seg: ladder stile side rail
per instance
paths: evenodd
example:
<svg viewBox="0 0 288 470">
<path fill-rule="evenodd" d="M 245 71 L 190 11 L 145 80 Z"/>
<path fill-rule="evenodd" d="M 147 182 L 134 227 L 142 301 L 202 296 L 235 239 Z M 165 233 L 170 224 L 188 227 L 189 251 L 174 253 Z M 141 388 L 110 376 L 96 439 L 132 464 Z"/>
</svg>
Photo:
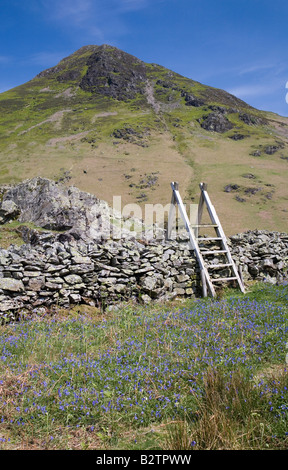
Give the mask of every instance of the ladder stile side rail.
<svg viewBox="0 0 288 470">
<path fill-rule="evenodd" d="M 167 240 L 171 239 L 172 230 L 174 225 L 176 213 L 176 203 L 177 203 L 174 192 L 173 187 L 172 188 L 172 195 L 171 200 L 169 213 L 168 217 L 168 221 L 166 237 Z M 178 189 L 178 183 L 174 182 L 176 183 L 172 183 L 171 182 L 171 186 L 174 184 L 177 189 Z"/>
<path fill-rule="evenodd" d="M 201 278 L 202 288 L 203 297 L 206 298 L 207 296 L 207 286 L 205 274 L 203 269 L 200 269 L 200 274 Z"/>
<path fill-rule="evenodd" d="M 174 196 L 179 208 L 180 213 L 185 225 L 185 229 L 186 229 L 189 235 L 190 240 L 192 247 L 192 249 L 195 249 L 195 244 L 196 240 L 194 236 L 192 236 L 192 241 L 190 236 L 191 234 L 190 223 L 189 219 L 187 215 L 186 209 L 182 201 L 179 191 L 178 187 L 179 189 L 178 183 L 171 183 L 172 191 L 173 189 Z"/>
<path fill-rule="evenodd" d="M 203 212 L 204 204 L 204 199 L 203 194 L 201 189 L 199 202 L 198 206 L 197 219 L 197 223 L 198 227 L 195 227 L 194 232 L 197 239 L 199 235 L 199 226 L 201 223 L 202 216 Z M 204 186 L 204 183 L 203 184 Z"/>
</svg>

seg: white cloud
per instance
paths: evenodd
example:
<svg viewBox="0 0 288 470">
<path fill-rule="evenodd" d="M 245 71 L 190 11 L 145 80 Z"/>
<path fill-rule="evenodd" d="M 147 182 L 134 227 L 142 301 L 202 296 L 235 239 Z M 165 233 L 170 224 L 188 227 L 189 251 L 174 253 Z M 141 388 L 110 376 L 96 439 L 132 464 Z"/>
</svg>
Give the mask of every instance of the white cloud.
<svg viewBox="0 0 288 470">
<path fill-rule="evenodd" d="M 147 7 L 151 0 L 73 0 L 42 0 L 42 4 L 46 12 L 50 18 L 56 21 L 67 21 L 68 23 L 76 26 L 93 22 L 99 25 L 99 21 L 104 17 L 109 21 L 109 17 L 114 17 L 119 14 L 131 11 L 136 11 Z"/>
<path fill-rule="evenodd" d="M 77 44 L 98 44 L 109 43 L 117 46 L 120 37 L 129 35 L 130 31 L 129 23 L 126 16 L 151 7 L 156 3 L 161 3 L 166 0 L 30 0 L 29 7 L 33 13 L 39 15 L 55 29 L 63 32 L 70 37 L 73 36 L 73 42 Z M 41 66 L 41 56 L 35 57 L 30 59 Z"/>
<path fill-rule="evenodd" d="M 146 8 L 149 2 L 147 1 L 149 0 L 121 0 L 118 2 L 118 9 L 121 11 L 133 11 L 138 10 L 144 8 Z"/>
<path fill-rule="evenodd" d="M 69 23 L 69 25 L 78 25 L 82 24 L 86 21 L 88 21 L 91 16 L 92 11 L 93 7 L 93 2 L 90 0 L 43 0 L 42 4 L 45 10 L 45 12 L 51 20 L 56 21 L 64 21 Z"/>
<path fill-rule="evenodd" d="M 241 99 L 246 99 L 244 98 L 251 97 L 264 96 L 270 94 L 272 94 L 275 90 L 276 86 L 266 85 L 260 85 L 254 84 L 256 85 L 243 85 L 227 90 L 230 93 L 236 96 Z"/>
<path fill-rule="evenodd" d="M 7 56 L 1 56 L 0 54 L 0 64 L 5 64 L 11 61 L 11 58 Z"/>
<path fill-rule="evenodd" d="M 260 71 L 269 70 L 273 69 L 275 67 L 274 63 L 273 66 L 270 62 L 270 64 L 259 64 L 247 65 L 241 66 L 241 68 L 238 67 L 238 71 L 239 75 L 243 75 L 253 73 L 253 74 Z"/>
<path fill-rule="evenodd" d="M 53 66 L 57 63 L 63 58 L 65 54 L 61 53 L 53 53 L 47 52 L 43 51 L 45 52 L 39 52 L 32 55 L 25 60 L 25 63 L 28 63 L 33 65 L 46 66 L 46 67 Z"/>
<path fill-rule="evenodd" d="M 241 75 L 249 74 L 253 74 L 274 75 L 278 75 L 284 71 L 288 69 L 287 68 L 286 64 L 279 62 L 270 62 L 268 63 L 261 63 L 250 65 L 245 66 L 241 66 L 241 68 L 238 68 L 238 73 L 241 77 Z"/>
<path fill-rule="evenodd" d="M 106 29 L 110 22 L 120 21 L 120 17 L 129 12 L 136 11 L 146 8 L 152 4 L 152 0 L 41 0 L 42 7 L 44 7 L 45 12 L 50 19 L 54 21 L 58 21 L 66 24 L 66 26 L 79 27 L 83 27 L 88 29 L 92 28 L 92 23 L 97 30 Z M 153 2 L 162 2 L 165 0 L 153 0 Z"/>
<path fill-rule="evenodd" d="M 61 28 L 76 38 L 78 36 L 83 44 L 98 44 L 102 43 L 117 44 L 118 39 L 123 36 L 129 34 L 129 28 L 126 21 L 125 15 L 147 8 L 155 3 L 163 2 L 165 0 L 41 0 L 38 4 L 38 10 L 54 27 Z"/>
</svg>

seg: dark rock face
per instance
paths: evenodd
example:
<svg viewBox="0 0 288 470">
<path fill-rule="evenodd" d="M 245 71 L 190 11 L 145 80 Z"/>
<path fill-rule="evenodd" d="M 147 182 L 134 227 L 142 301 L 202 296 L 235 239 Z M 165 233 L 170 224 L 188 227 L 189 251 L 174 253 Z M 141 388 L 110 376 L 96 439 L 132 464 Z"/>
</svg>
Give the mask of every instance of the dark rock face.
<svg viewBox="0 0 288 470">
<path fill-rule="evenodd" d="M 146 68 L 145 63 L 135 57 L 120 50 L 103 45 L 100 49 L 90 56 L 87 62 L 88 69 L 80 83 L 80 89 L 94 93 L 99 93 L 112 98 L 120 100 L 133 99 L 137 93 L 143 93 L 145 88 L 146 72 Z"/>
<path fill-rule="evenodd" d="M 263 125 L 267 122 L 262 118 L 260 118 L 251 114 L 245 113 L 240 113 L 239 115 L 239 119 L 243 121 L 246 124 L 250 126 L 255 125 Z"/>
<path fill-rule="evenodd" d="M 244 190 L 245 194 L 250 195 L 248 194 L 254 195 L 258 192 L 262 190 L 262 188 L 260 187 L 256 187 L 250 188 L 252 187 L 248 188 L 247 188 Z"/>
<path fill-rule="evenodd" d="M 144 139 L 149 135 L 150 135 L 149 129 L 145 128 L 146 129 L 139 128 L 135 129 L 129 126 L 124 127 L 119 129 L 115 129 L 115 132 L 114 130 L 112 136 L 118 139 L 122 139 L 126 141 L 143 147 L 147 146 Z"/>
<path fill-rule="evenodd" d="M 224 191 L 230 193 L 228 192 L 236 191 L 240 189 L 240 186 L 236 184 L 228 184 L 230 185 L 226 185 L 224 189 Z"/>
<path fill-rule="evenodd" d="M 247 173 L 242 175 L 243 178 L 252 179 L 256 179 L 256 176 L 254 174 L 250 173 Z"/>
<path fill-rule="evenodd" d="M 214 112 L 218 112 L 222 114 L 227 114 L 227 112 L 228 112 L 226 108 L 221 106 L 215 105 L 211 105 L 207 107 Z M 231 111 L 234 112 L 234 110 Z"/>
<path fill-rule="evenodd" d="M 246 202 L 246 199 L 241 197 L 238 195 L 236 195 L 235 199 L 239 202 L 243 203 Z"/>
<path fill-rule="evenodd" d="M 73 80 L 81 80 L 81 72 L 82 68 L 86 65 L 87 58 L 86 53 L 92 53 L 100 48 L 98 46 L 85 46 L 74 52 L 72 55 L 62 59 L 57 65 L 42 71 L 35 78 L 50 77 L 55 77 L 58 82 L 63 82 Z"/>
<path fill-rule="evenodd" d="M 242 139 L 250 137 L 251 136 L 242 134 L 238 133 L 235 133 L 235 134 L 229 137 L 231 139 L 236 141 L 240 140 L 244 140 Z"/>
<path fill-rule="evenodd" d="M 206 103 L 201 99 L 197 98 L 193 95 L 186 92 L 182 91 L 181 95 L 184 97 L 186 106 L 200 107 L 204 105 Z"/>
<path fill-rule="evenodd" d="M 285 144 L 284 143 L 280 141 L 276 141 L 274 144 L 268 145 L 264 147 L 261 145 L 260 145 L 261 151 L 259 148 L 258 150 L 257 150 L 252 153 L 253 156 L 261 156 L 261 152 L 262 149 L 266 155 L 272 155 L 276 153 L 277 151 L 285 148 Z"/>
<path fill-rule="evenodd" d="M 57 81 L 61 82 L 74 81 L 78 80 L 82 77 L 81 76 L 80 70 L 68 70 L 68 71 L 63 73 L 57 77 Z"/>
<path fill-rule="evenodd" d="M 281 148 L 280 145 L 270 145 L 266 147 L 265 148 L 265 153 L 268 155 L 273 155 L 275 153 Z"/>
<path fill-rule="evenodd" d="M 252 151 L 251 155 L 256 157 L 260 157 L 261 155 L 261 151 L 259 150 L 257 150 L 253 152 Z"/>
<path fill-rule="evenodd" d="M 205 117 L 203 123 L 202 121 L 201 127 L 208 131 L 212 131 L 220 133 L 223 133 L 233 128 L 233 124 L 228 120 L 226 116 L 219 112 L 215 112 L 217 113 L 212 113 Z"/>
<path fill-rule="evenodd" d="M 84 46 L 73 54 L 59 62 L 59 64 L 44 71 L 38 74 L 36 78 L 49 77 L 54 77 L 59 82 L 74 81 L 85 91 L 96 93 L 119 100 L 125 100 L 134 98 L 137 93 L 144 93 L 145 89 L 146 75 L 146 68 L 145 63 L 133 56 L 123 51 L 111 46 L 105 44 L 100 46 Z"/>
</svg>

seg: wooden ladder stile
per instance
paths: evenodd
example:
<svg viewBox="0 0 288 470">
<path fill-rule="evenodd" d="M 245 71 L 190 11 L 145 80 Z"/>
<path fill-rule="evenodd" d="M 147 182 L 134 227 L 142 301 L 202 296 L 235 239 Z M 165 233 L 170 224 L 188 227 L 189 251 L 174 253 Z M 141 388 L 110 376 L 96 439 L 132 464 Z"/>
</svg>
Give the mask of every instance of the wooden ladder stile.
<svg viewBox="0 0 288 470">
<path fill-rule="evenodd" d="M 203 297 L 207 297 L 208 291 L 212 297 L 216 297 L 216 291 L 214 285 L 218 282 L 225 282 L 236 281 L 243 294 L 245 291 L 241 275 L 238 271 L 230 252 L 226 237 L 215 209 L 210 200 L 207 190 L 207 184 L 200 182 L 200 198 L 198 207 L 197 220 L 196 224 L 191 224 L 188 217 L 186 210 L 179 192 L 179 186 L 177 182 L 171 182 L 172 192 L 172 197 L 168 221 L 167 239 L 171 238 L 172 226 L 175 216 L 176 203 L 178 205 L 180 213 L 190 240 L 191 247 L 194 251 L 200 270 Z M 199 247 L 199 242 L 204 242 L 209 241 L 220 242 L 222 248 L 214 250 L 206 249 L 206 252 Z M 226 256 L 226 261 L 208 265 L 205 261 L 205 255 L 217 255 Z M 217 236 L 209 237 L 199 237 L 199 229 L 208 227 L 215 230 Z M 213 272 L 224 268 L 229 268 L 232 273 L 229 277 L 212 277 Z M 203 211 L 205 204 L 211 221 L 209 224 L 205 223 L 201 224 Z M 211 270 L 211 274 L 208 272 Z"/>
</svg>

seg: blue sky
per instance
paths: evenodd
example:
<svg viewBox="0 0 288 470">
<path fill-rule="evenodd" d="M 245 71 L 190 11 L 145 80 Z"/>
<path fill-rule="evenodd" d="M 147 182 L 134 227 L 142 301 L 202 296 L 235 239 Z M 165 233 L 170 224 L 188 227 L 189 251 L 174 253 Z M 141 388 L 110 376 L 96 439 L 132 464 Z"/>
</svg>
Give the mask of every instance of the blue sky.
<svg viewBox="0 0 288 470">
<path fill-rule="evenodd" d="M 39 72 L 56 64 L 62 59 L 81 47 L 90 44 L 111 44 L 147 62 L 157 63 L 204 84 L 220 88 L 232 93 L 257 108 L 275 112 L 283 116 L 288 116 L 288 4 L 287 0 L 0 0 L 0 93 L 32 79 Z"/>
</svg>

